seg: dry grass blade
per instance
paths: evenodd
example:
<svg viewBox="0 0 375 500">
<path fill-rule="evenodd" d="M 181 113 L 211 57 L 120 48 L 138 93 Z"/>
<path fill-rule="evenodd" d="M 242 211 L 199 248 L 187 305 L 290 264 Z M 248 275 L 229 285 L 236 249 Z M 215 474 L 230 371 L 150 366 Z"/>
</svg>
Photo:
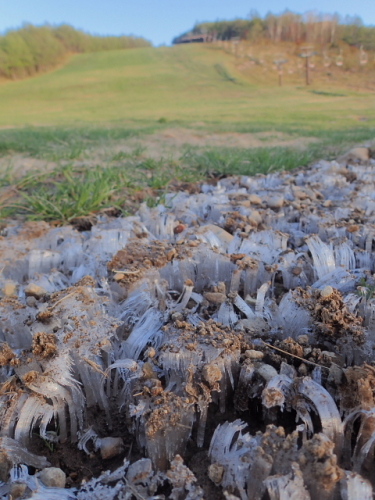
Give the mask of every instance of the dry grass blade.
<svg viewBox="0 0 375 500">
<path fill-rule="evenodd" d="M 82 357 L 82 359 L 94 369 L 94 370 L 102 375 L 103 375 L 103 377 L 107 378 L 108 375 L 104 372 L 101 369 L 97 363 L 93 362 L 94 361 L 87 359 L 89 358 Z"/>
<path fill-rule="evenodd" d="M 263 341 L 262 342 L 263 344 L 268 347 L 275 350 L 280 352 L 284 354 L 285 355 L 293 357 L 303 362 L 311 365 L 316 367 L 323 368 L 329 370 L 329 368 L 323 365 L 320 365 L 311 361 L 307 360 L 303 358 L 293 354 L 274 346 Z"/>
</svg>

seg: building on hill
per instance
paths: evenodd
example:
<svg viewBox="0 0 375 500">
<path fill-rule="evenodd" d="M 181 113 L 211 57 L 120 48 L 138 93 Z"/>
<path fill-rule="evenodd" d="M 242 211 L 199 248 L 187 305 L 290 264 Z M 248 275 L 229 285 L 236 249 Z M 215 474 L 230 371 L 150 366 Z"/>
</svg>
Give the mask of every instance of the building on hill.
<svg viewBox="0 0 375 500">
<path fill-rule="evenodd" d="M 212 42 L 214 37 L 210 34 L 188 34 L 186 35 L 182 35 L 173 39 L 173 44 L 192 43 L 205 43 Z"/>
</svg>

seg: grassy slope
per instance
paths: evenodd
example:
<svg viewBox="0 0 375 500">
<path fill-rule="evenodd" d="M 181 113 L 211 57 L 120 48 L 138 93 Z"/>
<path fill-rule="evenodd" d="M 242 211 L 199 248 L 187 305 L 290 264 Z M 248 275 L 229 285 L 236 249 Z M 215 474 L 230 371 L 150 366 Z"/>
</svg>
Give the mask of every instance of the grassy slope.
<svg viewBox="0 0 375 500">
<path fill-rule="evenodd" d="M 343 91 L 344 96 L 315 94 L 309 88 L 288 84 L 280 88 L 274 85 L 276 78 L 273 73 L 262 74 L 256 71 L 240 72 L 234 56 L 209 46 L 196 45 L 154 49 L 150 48 L 79 55 L 74 56 L 67 65 L 55 71 L 23 81 L 4 83 L 0 85 L 0 126 L 96 124 L 103 123 L 142 125 L 163 117 L 184 122 L 201 121 L 211 122 L 246 123 L 249 128 L 275 128 L 332 129 L 360 125 L 359 117 L 367 119 L 366 125 L 375 125 L 373 106 L 375 102 L 374 94 L 367 91 Z M 236 79 L 235 83 L 225 78 L 217 65 L 221 66 L 232 77 Z"/>
<path fill-rule="evenodd" d="M 314 84 L 307 89 L 303 84 L 303 74 L 285 75 L 283 88 L 277 87 L 277 76 L 270 66 L 266 73 L 259 65 L 242 69 L 243 60 L 213 46 L 192 45 L 165 48 L 107 52 L 74 56 L 65 66 L 47 74 L 21 81 L 0 83 L 0 156 L 5 154 L 0 181 L 0 217 L 19 216 L 63 222 L 98 211 L 105 206 L 114 206 L 128 213 L 134 211 L 143 199 L 152 205 L 162 201 L 169 182 L 173 179 L 188 182 L 219 174 L 251 174 L 306 165 L 315 159 L 333 157 L 351 144 L 375 138 L 374 94 L 361 85 L 361 74 L 343 81 L 337 68 L 332 79 L 314 74 Z M 130 137 L 174 127 L 198 129 L 202 132 L 253 132 L 267 130 L 291 132 L 293 137 L 305 135 L 319 138 L 304 151 L 286 147 L 267 147 L 267 140 L 259 148 L 222 147 L 180 148 L 180 159 L 147 157 L 137 145 L 131 153 L 121 151 L 125 140 Z M 40 170 L 22 171 L 31 156 L 41 163 Z M 52 161 L 53 169 L 45 171 L 47 161 Z M 20 159 L 12 153 L 22 153 Z M 20 165 L 21 175 L 15 173 Z"/>
</svg>

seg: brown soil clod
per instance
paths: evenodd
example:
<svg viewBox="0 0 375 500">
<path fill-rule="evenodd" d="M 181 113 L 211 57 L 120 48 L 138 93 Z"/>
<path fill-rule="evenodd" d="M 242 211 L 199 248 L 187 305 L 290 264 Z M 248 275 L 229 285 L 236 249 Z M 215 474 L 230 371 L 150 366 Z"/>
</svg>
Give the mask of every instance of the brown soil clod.
<svg viewBox="0 0 375 500">
<path fill-rule="evenodd" d="M 53 334 L 47 334 L 43 332 L 38 333 L 34 334 L 32 342 L 32 353 L 36 356 L 42 358 L 47 358 L 52 356 L 57 353 L 56 336 Z"/>
</svg>

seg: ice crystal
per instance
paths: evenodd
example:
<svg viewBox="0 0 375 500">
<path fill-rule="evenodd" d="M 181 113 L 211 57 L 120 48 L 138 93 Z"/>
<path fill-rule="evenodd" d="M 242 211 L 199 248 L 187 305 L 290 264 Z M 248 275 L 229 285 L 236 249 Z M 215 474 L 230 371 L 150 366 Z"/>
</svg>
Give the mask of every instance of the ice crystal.
<svg viewBox="0 0 375 500">
<path fill-rule="evenodd" d="M 350 165 L 322 161 L 310 169 L 259 176 L 221 179 L 217 185 L 203 184 L 198 194 L 166 194 L 166 205 L 150 208 L 143 204 L 136 216 L 116 219 L 100 215 L 90 231 L 77 232 L 73 227 L 49 228 L 44 224 L 40 235 L 25 243 L 22 224 L 9 224 L 0 242 L 2 261 L 0 279 L 0 450 L 5 461 L 0 496 L 9 496 L 11 483 L 23 480 L 35 498 L 120 499 L 160 499 L 160 491 L 170 491 L 170 499 L 201 499 L 205 493 L 189 462 L 182 462 L 196 448 L 209 455 L 208 475 L 226 497 L 250 500 L 296 498 L 315 500 L 371 498 L 375 477 L 373 470 L 375 408 L 373 361 L 375 342 L 374 269 L 374 184 L 373 159 L 367 164 Z M 36 439 L 64 450 L 76 445 L 90 462 L 100 452 L 102 440 L 122 436 L 130 459 L 124 465 L 65 492 L 48 492 L 23 466 L 45 468 L 47 459 L 30 454 Z"/>
</svg>

